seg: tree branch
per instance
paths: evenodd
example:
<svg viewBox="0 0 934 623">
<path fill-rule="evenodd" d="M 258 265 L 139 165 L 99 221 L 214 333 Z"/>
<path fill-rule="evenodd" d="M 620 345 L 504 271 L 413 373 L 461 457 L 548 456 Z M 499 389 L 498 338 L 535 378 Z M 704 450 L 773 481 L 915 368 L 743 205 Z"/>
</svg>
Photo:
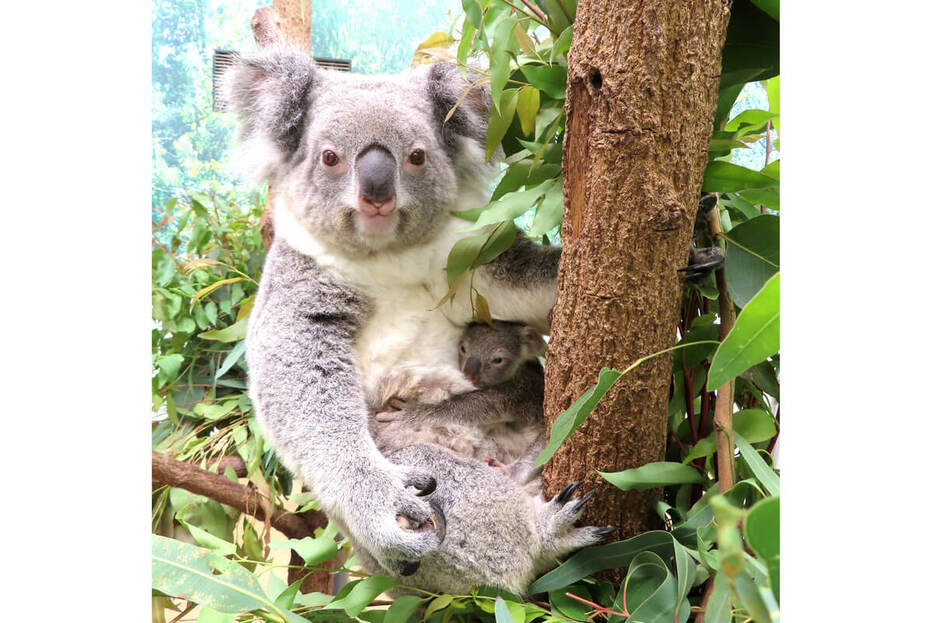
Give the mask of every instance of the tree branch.
<svg viewBox="0 0 934 623">
<path fill-rule="evenodd" d="M 716 404 L 714 414 L 714 424 L 717 442 L 717 468 L 720 493 L 723 493 L 732 487 L 735 481 L 734 447 L 732 415 L 733 409 L 735 380 L 731 379 L 717 389 Z M 720 324 L 720 341 L 724 340 L 735 324 L 735 312 L 726 281 L 723 267 L 716 270 Z M 722 234 L 718 203 L 711 209 L 709 221 L 711 237 L 717 241 Z"/>
<path fill-rule="evenodd" d="M 203 495 L 262 521 L 267 520 L 264 510 L 264 496 L 256 489 L 231 481 L 224 476 L 204 470 L 194 464 L 178 461 L 165 454 L 152 451 L 152 478 L 155 483 L 184 489 L 195 494 Z M 289 513 L 277 508 L 271 515 L 271 525 L 289 538 L 300 539 L 314 534 L 314 528 L 323 525 L 320 518 L 323 514 L 316 511 L 307 511 L 301 514 Z"/>
</svg>

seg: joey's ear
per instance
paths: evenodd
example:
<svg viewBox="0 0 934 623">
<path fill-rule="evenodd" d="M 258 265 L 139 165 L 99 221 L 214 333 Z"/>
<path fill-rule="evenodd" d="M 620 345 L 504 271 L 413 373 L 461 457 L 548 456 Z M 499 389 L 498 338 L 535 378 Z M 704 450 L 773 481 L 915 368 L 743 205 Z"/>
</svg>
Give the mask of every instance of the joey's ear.
<svg viewBox="0 0 934 623">
<path fill-rule="evenodd" d="M 522 353 L 524 359 L 531 359 L 538 356 L 541 351 L 545 348 L 545 343 L 541 334 L 531 327 L 525 326 L 521 328 Z"/>
<path fill-rule="evenodd" d="M 222 90 L 224 99 L 231 109 L 241 117 L 238 150 L 248 174 L 258 179 L 274 177 L 278 169 L 298 151 L 305 126 L 314 87 L 320 81 L 322 72 L 316 69 L 311 57 L 297 50 L 284 47 L 270 47 L 240 58 L 224 75 Z"/>
<path fill-rule="evenodd" d="M 468 69 L 466 80 L 458 67 L 452 63 L 437 62 L 429 66 L 427 74 L 427 92 L 432 105 L 436 122 L 441 129 L 445 144 L 452 157 L 456 157 L 459 148 L 458 137 L 463 137 L 476 142 L 485 150 L 487 127 L 492 103 L 488 80 L 475 84 L 482 76 L 476 72 Z M 447 118 L 449 112 L 456 106 L 456 110 Z"/>
</svg>

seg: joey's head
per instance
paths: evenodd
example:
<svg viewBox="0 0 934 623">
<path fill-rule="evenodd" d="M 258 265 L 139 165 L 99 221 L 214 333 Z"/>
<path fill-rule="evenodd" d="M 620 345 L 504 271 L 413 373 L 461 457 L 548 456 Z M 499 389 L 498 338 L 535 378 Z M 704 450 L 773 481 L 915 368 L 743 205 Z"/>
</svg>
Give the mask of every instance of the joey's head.
<svg viewBox="0 0 934 623">
<path fill-rule="evenodd" d="M 478 388 L 489 387 L 512 379 L 521 365 L 528 361 L 535 359 L 544 347 L 544 341 L 540 333 L 524 324 L 494 321 L 492 327 L 484 323 L 473 323 L 467 327 L 461 337 L 459 345 L 459 366 L 464 375 Z"/>
<path fill-rule="evenodd" d="M 278 197 L 302 227 L 322 241 L 351 256 L 414 245 L 431 238 L 463 194 L 487 185 L 475 183 L 487 178 L 491 170 L 483 155 L 490 102 L 488 90 L 474 86 L 445 122 L 445 118 L 470 85 L 455 66 L 439 63 L 397 76 L 370 76 L 322 70 L 304 53 L 278 47 L 241 58 L 225 78 L 225 99 L 241 118 L 239 157 L 252 177 L 273 182 Z"/>
</svg>

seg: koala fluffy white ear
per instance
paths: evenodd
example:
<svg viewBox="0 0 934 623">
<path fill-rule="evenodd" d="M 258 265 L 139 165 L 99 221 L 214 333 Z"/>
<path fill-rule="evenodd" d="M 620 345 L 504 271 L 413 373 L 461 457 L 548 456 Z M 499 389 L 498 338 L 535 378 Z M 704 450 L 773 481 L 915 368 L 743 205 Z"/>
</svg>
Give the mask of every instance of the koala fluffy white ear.
<svg viewBox="0 0 934 623">
<path fill-rule="evenodd" d="M 295 49 L 283 47 L 270 47 L 240 58 L 224 75 L 222 87 L 223 98 L 230 108 L 241 117 L 238 145 L 238 156 L 246 174 L 258 180 L 275 177 L 278 169 L 299 149 L 307 117 L 314 83 L 322 77 L 310 56 Z"/>
<path fill-rule="evenodd" d="M 538 356 L 545 347 L 545 343 L 541 333 L 530 327 L 526 326 L 522 328 L 521 332 L 523 359 L 531 359 Z"/>
<path fill-rule="evenodd" d="M 488 81 L 472 86 L 481 76 L 476 72 L 468 70 L 466 80 L 456 65 L 443 62 L 437 62 L 429 66 L 427 78 L 427 91 L 433 106 L 436 119 L 441 128 L 445 144 L 453 156 L 458 148 L 458 137 L 464 137 L 477 142 L 485 148 L 487 127 L 492 103 Z M 445 121 L 448 113 L 457 105 L 455 112 Z"/>
</svg>

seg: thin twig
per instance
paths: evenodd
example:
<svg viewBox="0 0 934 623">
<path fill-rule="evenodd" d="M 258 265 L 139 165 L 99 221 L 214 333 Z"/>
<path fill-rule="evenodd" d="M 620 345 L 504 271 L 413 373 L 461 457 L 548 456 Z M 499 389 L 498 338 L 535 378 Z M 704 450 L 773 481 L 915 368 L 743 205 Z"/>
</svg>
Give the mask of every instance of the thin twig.
<svg viewBox="0 0 934 623">
<path fill-rule="evenodd" d="M 575 595 L 569 592 L 565 592 L 566 596 L 591 606 L 603 614 L 611 614 L 626 617 L 631 616 L 627 613 L 619 612 L 605 607 Z"/>
<path fill-rule="evenodd" d="M 717 443 L 717 467 L 720 492 L 724 492 L 731 488 L 735 482 L 734 447 L 732 416 L 734 397 L 735 382 L 732 378 L 718 388 L 714 419 Z M 723 341 L 732 329 L 735 322 L 735 312 L 726 281 L 723 267 L 716 270 L 720 323 L 720 340 Z M 715 240 L 722 235 L 718 203 L 711 209 L 709 223 L 711 236 Z"/>
</svg>

